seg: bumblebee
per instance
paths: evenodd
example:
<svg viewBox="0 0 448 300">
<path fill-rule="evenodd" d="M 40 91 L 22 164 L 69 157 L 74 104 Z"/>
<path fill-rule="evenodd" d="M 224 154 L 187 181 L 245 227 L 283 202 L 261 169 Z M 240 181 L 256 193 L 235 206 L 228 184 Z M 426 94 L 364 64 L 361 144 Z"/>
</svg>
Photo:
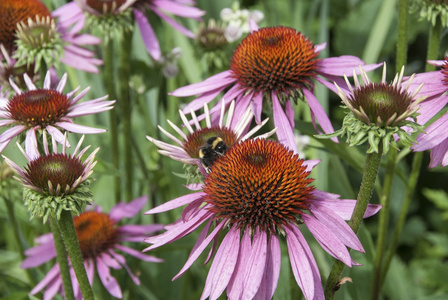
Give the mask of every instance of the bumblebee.
<svg viewBox="0 0 448 300">
<path fill-rule="evenodd" d="M 227 150 L 227 146 L 223 140 L 219 137 L 212 137 L 207 139 L 205 144 L 199 148 L 199 158 L 203 166 L 208 173 L 210 170 L 210 168 L 214 162 L 219 156 L 223 156 Z"/>
</svg>

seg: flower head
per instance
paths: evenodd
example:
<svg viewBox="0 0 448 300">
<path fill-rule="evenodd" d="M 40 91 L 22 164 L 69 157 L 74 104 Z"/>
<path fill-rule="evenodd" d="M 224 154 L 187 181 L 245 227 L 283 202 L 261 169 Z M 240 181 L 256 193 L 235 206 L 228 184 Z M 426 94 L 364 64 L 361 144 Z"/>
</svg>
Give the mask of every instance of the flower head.
<svg viewBox="0 0 448 300">
<path fill-rule="evenodd" d="M 218 248 L 209 272 L 201 299 L 217 299 L 226 288 L 229 299 L 271 299 L 275 291 L 280 271 L 281 252 L 279 238 L 285 235 L 292 269 L 296 280 L 305 295 L 305 299 L 323 299 L 323 293 L 319 271 L 310 249 L 300 230 L 304 223 L 327 252 L 350 267 L 356 264 L 351 258 L 346 247 L 363 252 L 362 246 L 355 234 L 343 220 L 350 217 L 355 204 L 354 200 L 340 200 L 339 196 L 319 191 L 312 186 L 313 179 L 308 177 L 313 166 L 310 161 L 301 160 L 297 155 L 280 143 L 263 139 L 249 139 L 235 145 L 222 157 L 214 163 L 202 186 L 203 191 L 179 197 L 149 211 L 145 214 L 159 213 L 187 204 L 180 220 L 166 227 L 167 231 L 163 234 L 145 239 L 152 245 L 144 250 L 150 250 L 171 242 L 185 236 L 204 223 L 205 226 L 186 263 L 174 279 L 182 275 L 213 240 L 212 253 Z M 369 205 L 366 217 L 376 213 L 380 206 Z M 220 245 L 219 232 L 225 235 Z M 210 253 L 207 262 L 213 257 Z"/>
<path fill-rule="evenodd" d="M 147 201 L 147 197 L 143 196 L 129 203 L 120 203 L 113 207 L 109 213 L 103 213 L 99 207 L 93 210 L 87 211 L 73 218 L 88 277 L 91 284 L 94 280 L 94 275 L 96 270 L 103 285 L 111 295 L 117 298 L 122 298 L 122 292 L 118 283 L 111 273 L 109 268 L 120 269 L 124 267 L 135 284 L 140 285 L 139 278 L 131 272 L 124 256 L 117 252 L 118 250 L 145 261 L 154 262 L 162 262 L 158 258 L 142 254 L 138 251 L 123 245 L 122 242 L 135 242 L 142 241 L 146 235 L 162 230 L 162 226 L 157 224 L 149 225 L 117 225 L 122 219 L 134 217 L 143 207 Z M 52 234 L 47 234 L 39 237 L 35 240 L 38 245 L 25 251 L 26 258 L 20 267 L 26 269 L 36 267 L 51 260 L 56 257 Z M 55 264 L 43 279 L 32 290 L 30 294 L 34 295 L 45 289 L 44 299 L 51 299 L 58 293 L 63 294 L 62 280 L 60 276 L 58 264 Z M 75 296 L 80 298 L 81 294 L 73 270 L 71 270 Z"/>
<path fill-rule="evenodd" d="M 131 29 L 133 25 L 131 22 L 131 13 L 133 12 L 135 19 L 140 30 L 143 41 L 148 52 L 154 60 L 158 61 L 161 57 L 160 46 L 154 31 L 147 18 L 146 12 L 151 11 L 164 20 L 174 28 L 189 37 L 194 38 L 195 36 L 192 32 L 178 23 L 166 13 L 193 19 L 198 19 L 205 14 L 205 12 L 189 5 L 194 4 L 194 1 L 162 0 L 75 0 L 76 3 L 72 2 L 65 5 L 58 9 L 55 13 L 63 20 L 66 25 L 74 25 L 82 28 L 86 22 L 86 17 L 90 27 L 99 28 L 103 35 L 108 39 L 113 38 L 112 34 L 121 33 L 121 31 Z"/>
<path fill-rule="evenodd" d="M 426 95 L 427 99 L 421 103 L 421 108 L 418 110 L 423 114 L 417 117 L 420 124 L 425 124 L 439 112 L 448 102 L 448 96 L 446 93 L 448 89 L 448 56 L 444 60 L 438 61 L 431 61 L 429 62 L 442 68 L 437 71 L 416 74 L 413 82 L 410 87 L 415 89 L 415 85 L 421 82 L 425 83 L 420 93 Z M 440 164 L 444 167 L 448 165 L 448 133 L 446 129 L 448 122 L 448 113 L 446 113 L 425 129 L 426 133 L 422 133 L 417 137 L 416 142 L 411 148 L 415 151 L 422 151 L 431 150 L 430 161 L 429 167 L 433 168 Z"/>
<path fill-rule="evenodd" d="M 409 127 L 411 132 L 423 132 L 422 126 L 417 123 L 417 112 L 420 107 L 420 103 L 426 98 L 419 94 L 421 86 L 411 93 L 408 88 L 412 82 L 412 77 L 405 85 L 403 82 L 404 67 L 391 84 L 386 83 L 386 65 L 384 65 L 382 78 L 381 82 L 377 83 L 371 82 L 364 70 L 360 66 L 363 84 L 360 84 L 355 73 L 354 76 L 355 86 L 352 87 L 346 76 L 345 77 L 349 91 L 344 92 L 336 83 L 339 95 L 349 111 L 344 120 L 342 129 L 338 131 L 333 135 L 327 135 L 328 137 L 347 134 L 347 141 L 352 145 L 360 145 L 368 140 L 370 148 L 367 152 L 378 152 L 379 145 L 382 144 L 384 153 L 387 153 L 390 146 L 397 148 L 396 141 L 394 135 L 396 134 L 400 140 L 404 145 L 411 146 L 414 141 L 409 132 Z"/>
<path fill-rule="evenodd" d="M 35 70 L 39 70 L 43 59 L 48 67 L 53 66 L 58 66 L 59 61 L 72 67 L 89 72 L 98 72 L 97 66 L 103 62 L 93 57 L 93 53 L 82 46 L 97 44 L 101 42 L 98 38 L 85 34 L 79 34 L 80 29 L 66 27 L 61 23 L 56 21 L 51 13 L 45 5 L 39 0 L 24 1 L 22 0 L 3 0 L 0 5 L 0 11 L 1 27 L 6 29 L 0 37 L 0 41 L 14 58 L 18 59 L 17 64 L 20 65 L 25 64 L 29 66 L 34 63 Z"/>
<path fill-rule="evenodd" d="M 17 175 L 16 179 L 21 182 L 24 188 L 24 194 L 25 205 L 28 206 L 32 216 L 43 217 L 43 222 L 46 222 L 50 214 L 59 219 L 60 215 L 63 210 L 67 210 L 72 211 L 78 214 L 82 211 L 83 206 L 90 203 L 92 199 L 88 177 L 93 173 L 93 167 L 96 165 L 95 156 L 99 149 L 94 150 L 83 162 L 81 159 L 83 154 L 87 151 L 90 146 L 84 148 L 78 153 L 84 137 L 83 135 L 72 155 L 66 154 L 66 147 L 64 146 L 61 153 L 57 152 L 57 145 L 52 135 L 53 154 L 49 151 L 45 131 L 43 137 L 43 146 L 45 154 L 34 158 L 30 158 L 19 144 L 17 144 L 24 155 L 28 162 L 27 166 L 23 169 L 7 158 L 3 156 L 8 164 L 14 171 Z"/>
<path fill-rule="evenodd" d="M 294 141 L 294 111 L 290 102 L 302 97 L 308 102 L 312 114 L 319 122 L 324 132 L 329 133 L 334 131 L 330 121 L 324 110 L 312 92 L 315 81 L 319 82 L 331 89 L 336 90 L 326 79 L 345 85 L 343 79 L 337 77 L 346 74 L 351 74 L 353 69 L 365 64 L 361 59 L 351 56 L 346 56 L 322 59 L 318 58 L 319 53 L 326 45 L 314 45 L 306 36 L 292 28 L 280 26 L 255 29 L 240 43 L 234 52 L 229 70 L 213 76 L 200 83 L 193 84 L 173 91 L 171 95 L 181 97 L 195 95 L 201 95 L 184 108 L 184 112 L 197 109 L 203 102 L 209 102 L 226 89 L 230 87 L 223 97 L 228 102 L 236 99 L 237 119 L 250 105 L 259 124 L 264 101 L 272 105 L 274 124 L 278 129 L 277 133 L 279 140 L 297 153 L 297 147 Z M 369 65 L 364 68 L 370 71 L 380 65 Z M 252 22 L 253 27 L 257 26 Z"/>
<path fill-rule="evenodd" d="M 55 136 L 57 142 L 62 143 L 64 139 L 61 129 L 66 131 L 87 134 L 93 134 L 105 132 L 105 130 L 75 124 L 71 118 L 98 113 L 112 109 L 112 104 L 116 101 L 104 101 L 107 96 L 81 103 L 77 103 L 86 95 L 90 88 L 85 89 L 77 95 L 79 87 L 67 94 L 63 93 L 67 78 L 66 73 L 62 78 L 58 84 L 56 89 L 51 89 L 51 79 L 50 72 L 47 72 L 44 82 L 43 88 L 37 88 L 26 73 L 24 77 L 28 91 L 21 91 L 11 79 L 10 83 L 15 92 L 11 99 L 4 97 L 0 97 L 0 126 L 5 126 L 12 125 L 13 127 L 7 130 L 0 135 L 0 152 L 4 149 L 13 138 L 26 131 L 25 147 L 27 154 L 31 157 L 35 157 L 39 155 L 36 149 L 37 142 L 36 133 L 46 131 Z"/>
<path fill-rule="evenodd" d="M 194 112 L 192 110 L 192 120 L 189 121 L 183 113 L 179 111 L 180 116 L 184 124 L 188 131 L 187 135 L 177 126 L 168 120 L 168 122 L 175 131 L 182 137 L 182 141 L 175 137 L 159 126 L 159 129 L 172 140 L 178 144 L 178 146 L 174 146 L 147 136 L 148 139 L 160 148 L 159 153 L 165 155 L 189 165 L 200 165 L 199 149 L 205 144 L 208 139 L 215 137 L 222 139 L 226 146 L 230 148 L 237 143 L 250 137 L 266 123 L 268 119 L 264 120 L 260 125 L 258 125 L 248 132 L 248 127 L 253 117 L 253 115 L 248 108 L 241 119 L 234 119 L 234 114 L 235 102 L 231 103 L 226 115 L 224 100 L 222 102 L 221 111 L 219 119 L 212 119 L 206 103 L 204 107 L 206 126 L 202 127 Z M 259 137 L 266 138 L 273 134 L 275 130 L 265 134 Z M 194 123 L 195 128 L 192 127 L 191 123 Z M 224 117 L 227 118 L 224 124 Z"/>
</svg>

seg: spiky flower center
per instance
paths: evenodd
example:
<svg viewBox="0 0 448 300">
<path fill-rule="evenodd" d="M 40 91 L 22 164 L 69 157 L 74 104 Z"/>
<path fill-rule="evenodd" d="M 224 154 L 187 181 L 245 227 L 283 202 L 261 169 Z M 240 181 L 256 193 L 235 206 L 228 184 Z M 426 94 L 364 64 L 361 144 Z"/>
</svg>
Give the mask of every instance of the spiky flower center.
<svg viewBox="0 0 448 300">
<path fill-rule="evenodd" d="M 118 232 L 115 221 L 110 218 L 108 214 L 92 211 L 85 212 L 73 219 L 77 236 L 79 241 L 80 248 L 84 258 L 96 258 L 103 252 L 112 247 L 116 243 Z"/>
<path fill-rule="evenodd" d="M 445 60 L 441 71 L 444 76 L 443 81 L 445 85 L 448 85 L 448 56 L 444 58 L 446 59 Z"/>
<path fill-rule="evenodd" d="M 29 162 L 25 169 L 25 175 L 33 185 L 43 191 L 52 195 L 56 195 L 60 193 L 60 191 L 69 191 L 76 181 L 83 175 L 85 168 L 80 159 L 61 153 L 56 153 L 43 156 L 41 156 L 36 159 Z"/>
<path fill-rule="evenodd" d="M 187 152 L 190 157 L 195 158 L 199 158 L 199 151 L 200 147 L 204 145 L 208 139 L 214 137 L 218 137 L 222 139 L 229 149 L 230 148 L 239 141 L 235 132 L 227 128 L 223 128 L 216 126 L 209 128 L 204 128 L 196 131 L 188 136 L 183 146 L 184 150 Z"/>
<path fill-rule="evenodd" d="M 309 85 L 311 80 L 316 74 L 318 52 L 315 51 L 314 46 L 303 34 L 292 28 L 279 26 L 275 27 L 262 28 L 249 34 L 237 47 L 231 60 L 230 67 L 239 84 L 253 91 L 265 93 L 273 92 L 280 94 L 289 95 L 294 92 L 302 89 L 302 87 Z"/>
<path fill-rule="evenodd" d="M 395 125 L 393 120 L 409 112 L 413 100 L 411 96 L 406 90 L 402 90 L 401 87 L 394 85 L 390 85 L 386 83 L 370 83 L 354 90 L 354 94 L 349 97 L 349 101 L 357 111 L 364 111 L 369 120 L 365 120 L 365 122 L 375 124 L 380 127 Z M 397 119 L 401 120 L 402 118 Z"/>
<path fill-rule="evenodd" d="M 225 34 L 225 29 L 222 25 L 218 24 L 212 19 L 210 19 L 207 27 L 203 24 L 205 23 L 201 23 L 199 31 L 197 35 L 197 39 L 199 43 L 205 50 L 210 51 L 222 48 L 226 44 L 228 43 L 225 37 L 224 32 Z"/>
<path fill-rule="evenodd" d="M 0 44 L 3 44 L 10 54 L 15 47 L 16 33 L 17 25 L 22 22 L 26 22 L 29 18 L 35 21 L 36 16 L 43 17 L 51 17 L 51 14 L 47 7 L 39 0 L 0 0 L 0 28 L 2 29 L 0 32 Z"/>
<path fill-rule="evenodd" d="M 315 189 L 311 184 L 314 179 L 308 178 L 309 172 L 301 159 L 280 143 L 263 139 L 253 139 L 244 141 L 235 145 L 223 156 L 212 165 L 211 171 L 205 179 L 204 185 L 205 201 L 213 205 L 210 210 L 215 213 L 217 218 L 226 219 L 242 228 L 246 228 L 268 230 L 273 233 L 277 233 L 289 222 L 297 223 L 301 214 L 308 209 L 309 203 L 313 198 L 311 192 Z"/>
<path fill-rule="evenodd" d="M 25 92 L 15 96 L 9 101 L 7 109 L 11 117 L 21 124 L 30 127 L 38 126 L 45 127 L 48 125 L 53 125 L 66 115 L 70 106 L 70 100 L 67 96 L 62 94 L 55 90 L 38 89 Z"/>
<path fill-rule="evenodd" d="M 21 22 L 17 25 L 17 38 L 21 40 L 24 44 L 31 49 L 36 49 L 49 46 L 55 40 L 58 35 L 56 28 L 56 24 L 54 19 L 49 16 L 37 16 L 33 19 L 28 19 L 27 21 Z"/>
<path fill-rule="evenodd" d="M 99 13 L 101 14 L 106 13 L 117 8 L 118 8 L 126 2 L 126 0 L 87 0 L 87 5 L 94 9 Z"/>
</svg>

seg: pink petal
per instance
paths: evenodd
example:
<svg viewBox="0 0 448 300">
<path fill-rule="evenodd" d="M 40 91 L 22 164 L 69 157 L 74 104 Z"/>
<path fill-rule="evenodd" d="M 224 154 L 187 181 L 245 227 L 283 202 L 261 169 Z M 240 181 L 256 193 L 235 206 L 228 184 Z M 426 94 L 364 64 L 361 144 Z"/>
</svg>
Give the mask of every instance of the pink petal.
<svg viewBox="0 0 448 300">
<path fill-rule="evenodd" d="M 159 43 L 154 31 L 144 13 L 137 9 L 133 10 L 138 27 L 139 27 L 144 44 L 148 52 L 154 60 L 158 61 L 161 57 L 161 52 Z"/>
<path fill-rule="evenodd" d="M 248 230 L 246 230 L 243 235 L 239 248 L 238 260 L 235 267 L 230 281 L 227 287 L 227 295 L 229 299 L 241 299 L 245 288 L 244 282 L 248 269 L 247 265 L 252 248 L 250 235 Z"/>
<path fill-rule="evenodd" d="M 348 220 L 350 219 L 354 209 L 357 200 L 345 200 L 340 199 L 336 200 L 314 200 L 313 205 L 318 207 L 323 206 L 331 210 L 343 219 Z M 382 206 L 378 204 L 369 204 L 363 218 L 369 217 L 375 214 L 380 210 Z"/>
<path fill-rule="evenodd" d="M 311 209 L 312 214 L 318 219 L 320 223 L 321 223 L 328 228 L 330 232 L 348 247 L 360 252 L 364 252 L 362 245 L 357 236 L 344 220 L 337 215 L 331 210 L 321 205 L 318 209 Z"/>
<path fill-rule="evenodd" d="M 309 247 L 299 229 L 294 226 L 290 227 L 291 228 L 286 227 L 286 233 L 287 243 L 291 266 L 294 276 L 304 295 L 306 300 L 323 300 L 324 297 L 319 270 Z"/>
<path fill-rule="evenodd" d="M 140 197 L 128 203 L 124 202 L 121 202 L 114 206 L 111 210 L 109 214 L 110 217 L 117 222 L 124 218 L 131 218 L 135 216 L 143 207 L 147 202 L 148 198 L 149 197 L 145 195 L 145 196 Z"/>
<path fill-rule="evenodd" d="M 103 285 L 109 293 L 113 296 L 117 298 L 122 298 L 122 292 L 115 278 L 110 274 L 110 270 L 108 266 L 99 258 L 97 259 L 96 260 L 97 268 L 98 272 L 97 272 Z"/>
<path fill-rule="evenodd" d="M 169 94 L 173 96 L 179 97 L 183 97 L 201 94 L 207 92 L 213 91 L 214 90 L 223 88 L 236 81 L 237 80 L 231 77 L 231 71 L 229 70 L 217 74 L 212 76 L 201 82 L 193 84 L 188 85 L 177 89 Z"/>
<path fill-rule="evenodd" d="M 215 228 L 206 239 L 204 239 L 202 243 L 198 247 L 194 248 L 190 254 L 188 259 L 185 264 L 179 272 L 173 279 L 174 280 L 181 276 L 193 263 L 195 261 L 208 245 L 211 241 L 220 231 L 224 226 L 226 222 L 220 222 Z"/>
<path fill-rule="evenodd" d="M 195 7 L 191 7 L 179 4 L 174 1 L 171 1 L 155 0 L 151 3 L 155 6 L 173 14 L 179 16 L 189 18 L 198 18 L 204 15 L 205 15 L 205 11 L 203 11 Z"/>
<path fill-rule="evenodd" d="M 297 145 L 296 145 L 292 126 L 291 128 L 291 124 L 282 108 L 277 96 L 274 92 L 272 95 L 273 112 L 274 120 L 274 125 L 278 128 L 277 133 L 278 138 L 279 142 L 283 144 L 290 149 L 296 154 L 298 153 Z"/>
<path fill-rule="evenodd" d="M 311 110 L 312 114 L 314 114 L 319 122 L 320 125 L 325 133 L 331 133 L 335 132 L 330 121 L 328 117 L 323 108 L 317 99 L 309 90 L 305 89 L 302 90 L 309 105 Z M 337 138 L 332 138 L 333 142 L 338 142 Z"/>
<path fill-rule="evenodd" d="M 430 157 L 431 159 L 430 163 L 429 168 L 433 168 L 440 164 L 445 168 L 448 164 L 448 140 L 446 140 L 440 144 L 432 149 Z"/>
<path fill-rule="evenodd" d="M 207 277 L 205 287 L 200 299 L 205 299 L 208 295 L 210 300 L 217 299 L 223 292 L 226 288 L 234 270 L 238 256 L 239 250 L 240 231 L 234 225 L 231 230 L 225 236 L 214 258 L 212 266 L 211 266 Z"/>
<path fill-rule="evenodd" d="M 343 243 L 335 236 L 333 234 L 329 228 L 327 227 L 317 219 L 312 216 L 303 213 L 302 217 L 306 225 L 310 231 L 325 251 L 337 259 L 341 260 L 345 264 L 351 268 L 351 258 L 349 253 L 347 249 Z"/>
<path fill-rule="evenodd" d="M 102 129 L 94 128 L 77 124 L 66 122 L 56 122 L 55 125 L 70 132 L 73 132 L 83 134 L 97 134 L 106 132 L 106 130 Z"/>
<path fill-rule="evenodd" d="M 190 203 L 200 198 L 206 194 L 202 192 L 197 192 L 199 193 L 195 193 L 182 196 L 169 201 L 162 204 L 144 213 L 145 214 L 154 214 L 171 210 L 176 208 Z"/>
<path fill-rule="evenodd" d="M 183 26 L 167 15 L 156 8 L 154 7 L 152 7 L 153 12 L 157 14 L 160 18 L 164 20 L 169 24 L 175 29 L 184 35 L 190 38 L 195 38 L 195 34 L 194 33 Z"/>
<path fill-rule="evenodd" d="M 252 246 L 251 252 L 247 264 L 248 268 L 244 282 L 245 289 L 244 290 L 242 299 L 253 299 L 259 288 L 261 283 L 264 276 L 266 263 L 267 245 L 267 236 L 266 232 L 256 232 L 253 237 Z"/>
<path fill-rule="evenodd" d="M 272 299 L 273 296 L 276 289 L 280 273 L 281 259 L 281 251 L 279 241 L 276 235 L 271 235 L 268 243 L 266 265 L 263 278 L 258 291 L 254 298 L 256 300 Z"/>
</svg>

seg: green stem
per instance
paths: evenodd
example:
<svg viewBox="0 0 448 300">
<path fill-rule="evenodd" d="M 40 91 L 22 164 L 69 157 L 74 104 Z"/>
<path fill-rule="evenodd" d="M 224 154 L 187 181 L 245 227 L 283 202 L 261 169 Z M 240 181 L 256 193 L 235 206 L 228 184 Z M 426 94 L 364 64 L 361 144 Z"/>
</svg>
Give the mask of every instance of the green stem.
<svg viewBox="0 0 448 300">
<path fill-rule="evenodd" d="M 86 300 L 90 300 L 94 299 L 94 295 L 87 276 L 84 264 L 84 260 L 80 249 L 78 240 L 76 235 L 76 231 L 74 225 L 73 218 L 70 211 L 63 210 L 61 213 L 60 219 L 58 223 L 61 234 L 73 268 L 83 297 Z"/>
<path fill-rule="evenodd" d="M 429 35 L 428 48 L 427 56 L 427 60 L 436 60 L 438 57 L 440 41 L 441 36 L 443 27 L 442 28 L 442 23 L 439 18 L 436 19 L 436 23 L 435 25 L 430 27 Z M 425 72 L 434 71 L 436 67 L 428 63 L 426 63 Z"/>
<path fill-rule="evenodd" d="M 74 300 L 74 293 L 71 280 L 70 269 L 68 261 L 66 249 L 58 226 L 58 222 L 55 217 L 51 216 L 50 223 L 50 227 L 53 235 L 53 239 L 56 251 L 56 259 L 58 263 L 63 285 L 65 298 L 68 300 Z"/>
<path fill-rule="evenodd" d="M 413 158 L 413 162 L 410 176 L 407 188 L 407 190 L 395 229 L 393 236 L 392 242 L 387 252 L 386 258 L 383 269 L 381 275 L 381 280 L 380 284 L 383 284 L 387 274 L 390 264 L 395 252 L 406 218 L 412 197 L 413 196 L 420 172 L 421 167 L 423 158 L 423 152 L 416 152 Z"/>
<path fill-rule="evenodd" d="M 378 153 L 368 153 L 366 157 L 366 161 L 362 180 L 355 207 L 349 223 L 349 225 L 356 234 L 358 232 L 373 191 L 381 160 L 382 152 L 382 145 L 380 142 Z M 325 292 L 325 299 L 329 300 L 334 298 L 334 294 L 338 288 L 338 284 L 344 267 L 344 264 L 340 261 L 336 259 L 326 283 Z"/>
<path fill-rule="evenodd" d="M 126 202 L 130 202 L 132 200 L 133 192 L 132 193 L 133 185 L 133 173 L 134 171 L 132 163 L 132 142 L 131 109 L 132 105 L 131 102 L 129 82 L 130 80 L 130 56 L 133 32 L 132 30 L 130 31 L 124 31 L 122 44 L 119 70 L 120 78 L 120 101 L 122 106 L 123 126 L 123 132 L 124 154 L 125 174 L 126 178 L 125 183 L 125 198 Z"/>
<path fill-rule="evenodd" d="M 409 4 L 409 0 L 398 0 L 398 37 L 397 42 L 396 65 L 396 72 L 400 72 L 401 68 L 406 64 L 407 58 L 407 38 L 408 18 Z"/>
<path fill-rule="evenodd" d="M 108 95 L 109 95 L 109 99 L 117 100 L 114 81 L 113 54 L 113 42 L 109 39 L 104 40 L 104 56 L 103 54 L 104 62 L 104 70 L 103 74 Z M 119 157 L 118 134 L 117 114 L 118 104 L 116 101 L 114 109 L 110 110 L 109 112 L 110 128 L 111 144 L 112 162 L 115 169 L 115 173 L 118 174 L 119 172 Z M 117 174 L 114 178 L 114 193 L 115 203 L 120 202 L 121 198 L 121 180 Z"/>
<path fill-rule="evenodd" d="M 380 203 L 382 207 L 379 217 L 378 232 L 375 262 L 374 265 L 374 279 L 373 286 L 372 299 L 379 299 L 380 288 L 382 269 L 383 259 L 385 250 L 385 246 L 387 238 L 387 231 L 389 222 L 390 206 L 390 198 L 396 163 L 396 160 L 398 152 L 395 148 L 391 148 L 388 159 L 384 181 L 383 188 L 383 192 L 380 198 Z"/>
<path fill-rule="evenodd" d="M 19 254 L 22 260 L 22 261 L 26 258 L 24 252 L 24 248 L 21 240 L 20 235 L 18 224 L 14 211 L 14 202 L 10 201 L 8 196 L 4 195 L 3 194 L 3 199 L 4 199 L 7 210 L 8 216 L 10 222 L 10 226 L 12 227 L 14 237 L 16 241 L 18 248 Z M 34 277 L 32 274 L 30 269 L 25 269 L 27 274 L 30 285 L 33 286 L 36 284 Z"/>
</svg>

